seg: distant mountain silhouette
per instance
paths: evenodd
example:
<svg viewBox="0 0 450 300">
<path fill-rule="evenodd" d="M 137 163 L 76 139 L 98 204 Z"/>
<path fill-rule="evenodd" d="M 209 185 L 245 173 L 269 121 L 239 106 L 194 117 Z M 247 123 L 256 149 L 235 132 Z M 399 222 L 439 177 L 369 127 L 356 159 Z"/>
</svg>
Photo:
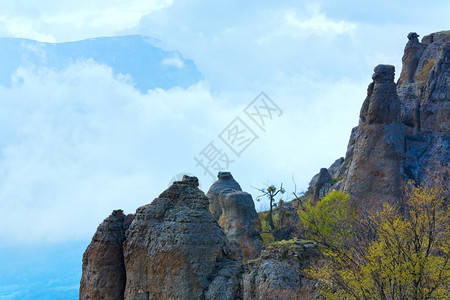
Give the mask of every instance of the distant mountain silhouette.
<svg viewBox="0 0 450 300">
<path fill-rule="evenodd" d="M 2 60 L 2 65 L 0 69 L 0 85 L 11 86 L 11 75 L 21 66 L 44 67 L 56 70 L 61 70 L 76 62 L 91 59 L 98 63 L 111 67 L 115 74 L 126 74 L 130 76 L 135 87 L 143 93 L 150 89 L 158 88 L 167 89 L 178 86 L 185 88 L 203 79 L 202 74 L 197 70 L 193 61 L 182 57 L 180 52 L 163 49 L 160 41 L 144 36 L 134 36 L 103 37 L 72 42 L 56 43 L 45 43 L 32 40 L 16 38 L 0 38 L 0 56 Z"/>
</svg>

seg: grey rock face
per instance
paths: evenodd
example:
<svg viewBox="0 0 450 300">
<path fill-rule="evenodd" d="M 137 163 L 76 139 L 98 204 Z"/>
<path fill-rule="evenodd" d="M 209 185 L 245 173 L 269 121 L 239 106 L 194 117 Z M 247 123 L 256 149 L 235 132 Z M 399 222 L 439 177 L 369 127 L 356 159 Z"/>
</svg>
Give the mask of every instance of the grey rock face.
<svg viewBox="0 0 450 300">
<path fill-rule="evenodd" d="M 235 292 L 239 290 L 239 281 L 234 278 L 240 274 L 236 271 L 241 267 L 240 263 L 234 259 L 228 240 L 208 209 L 209 203 L 208 198 L 198 188 L 198 178 L 185 176 L 182 181 L 177 181 L 150 204 L 137 209 L 135 217 L 126 234 L 126 240 L 124 246 L 124 254 L 127 279 L 125 293 L 125 299 L 133 300 L 138 299 L 201 299 L 209 295 L 215 295 L 219 292 L 214 287 L 218 281 L 227 282 L 226 293 L 232 297 L 236 297 Z"/>
<path fill-rule="evenodd" d="M 123 243 L 125 239 L 125 233 L 132 219 L 132 216 L 125 216 L 121 210 L 114 210 L 111 215 L 100 224 L 83 256 L 82 276 L 80 284 L 80 288 L 79 299 L 95 299 L 116 300 L 123 299 L 126 280 L 125 267 L 123 253 Z"/>
<path fill-rule="evenodd" d="M 450 39 L 450 31 L 443 31 L 425 36 L 420 44 L 423 50 L 417 54 L 417 68 L 410 74 L 412 79 L 407 82 L 400 80 L 398 84 L 397 89 L 402 105 L 402 118 L 406 127 L 405 149 L 406 153 L 404 171 L 405 179 L 411 179 L 419 182 L 431 184 L 435 183 L 444 186 L 449 186 L 449 170 L 450 152 L 449 148 L 450 134 Z M 407 68 L 405 61 L 409 54 L 408 43 L 404 55 L 403 69 Z"/>
<path fill-rule="evenodd" d="M 411 32 L 407 36 L 409 40 L 405 47 L 404 54 L 402 61 L 403 66 L 402 69 L 398 84 L 399 85 L 410 83 L 414 82 L 414 75 L 417 69 L 420 57 L 422 53 L 426 47 L 426 45 L 420 43 L 418 39 L 419 35 L 415 32 Z"/>
<path fill-rule="evenodd" d="M 379 65 L 374 69 L 374 73 L 372 77 L 373 81 L 369 86 L 367 95 L 360 112 L 360 118 L 361 122 L 371 124 L 385 124 L 398 123 L 400 116 L 400 103 L 396 91 L 396 85 L 394 82 L 394 66 L 386 65 Z"/>
<path fill-rule="evenodd" d="M 341 157 L 334 162 L 333 163 L 328 169 L 329 175 L 330 173 L 331 178 L 335 179 L 342 175 L 343 174 L 345 170 L 343 169 L 344 159 L 345 158 Z"/>
<path fill-rule="evenodd" d="M 344 173 L 346 169 L 344 163 L 344 159 L 345 158 L 341 157 L 334 162 L 328 169 L 322 168 L 319 173 L 314 176 L 309 184 L 309 187 L 307 193 L 311 198 L 315 202 L 326 195 L 330 190 L 335 189 L 339 189 Z"/>
<path fill-rule="evenodd" d="M 234 179 L 230 172 L 218 172 L 218 179 L 210 188 L 206 195 L 209 199 L 209 209 L 212 214 L 216 220 L 220 220 L 219 219 L 222 213 L 222 209 L 220 205 L 219 198 L 220 191 L 227 189 L 233 189 L 237 191 L 242 191 L 240 185 Z"/>
<path fill-rule="evenodd" d="M 225 189 L 220 192 L 219 196 L 219 200 L 222 210 L 222 214 L 218 222 L 223 229 L 228 239 L 231 243 L 236 243 L 242 251 L 243 259 L 245 261 L 258 257 L 262 248 L 262 244 L 260 236 L 261 230 L 261 224 L 251 195 L 245 192 L 233 190 L 234 189 Z"/>
<path fill-rule="evenodd" d="M 320 198 L 324 196 L 326 190 L 327 192 L 331 186 L 330 182 L 331 180 L 331 176 L 326 168 L 322 168 L 319 173 L 320 174 L 315 175 L 311 181 L 309 188 L 309 192 L 311 196 L 313 202 L 317 202 Z"/>
<path fill-rule="evenodd" d="M 368 94 L 363 104 L 360 114 L 360 123 L 354 134 L 354 143 L 351 150 L 353 155 L 347 155 L 348 159 L 346 172 L 342 187 L 344 191 L 350 193 L 353 203 L 359 207 L 379 209 L 384 201 L 393 203 L 400 198 L 403 181 L 404 141 L 404 126 L 400 121 L 400 102 L 396 92 L 396 85 L 394 81 L 394 66 L 380 65 L 374 69 L 373 82 L 369 85 Z"/>
<path fill-rule="evenodd" d="M 318 299 L 319 293 L 316 288 L 316 283 L 306 277 L 302 270 L 313 260 L 318 258 L 318 253 L 314 244 L 295 242 L 283 242 L 280 244 L 274 244 L 262 252 L 260 259 L 252 261 L 248 265 L 243 277 L 244 291 L 244 299 L 252 300 L 261 299 Z"/>
<path fill-rule="evenodd" d="M 411 179 L 419 183 L 449 186 L 450 152 L 449 148 L 450 136 L 450 70 L 450 30 L 426 35 L 420 44 L 417 33 L 410 33 L 403 58 L 403 66 L 401 75 L 397 85 L 393 83 L 393 68 L 388 66 L 377 66 L 365 100 L 361 109 L 359 126 L 353 129 L 350 139 L 343 167 L 345 175 L 341 182 L 332 187 L 349 192 L 354 200 L 364 206 L 379 206 L 384 202 L 395 202 L 401 199 L 401 187 L 407 180 Z"/>
</svg>

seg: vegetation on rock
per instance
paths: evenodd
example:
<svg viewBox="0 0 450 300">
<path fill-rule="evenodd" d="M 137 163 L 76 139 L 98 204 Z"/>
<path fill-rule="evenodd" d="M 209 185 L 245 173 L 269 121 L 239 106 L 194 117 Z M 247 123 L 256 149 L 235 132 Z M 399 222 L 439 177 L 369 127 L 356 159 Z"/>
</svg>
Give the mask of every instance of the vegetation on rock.
<svg viewBox="0 0 450 300">
<path fill-rule="evenodd" d="M 450 270 L 449 266 L 450 234 L 448 226 L 450 219 L 447 203 L 444 196 L 445 192 L 442 188 L 422 186 L 415 186 L 411 181 L 406 188 L 406 200 L 402 208 L 386 203 L 381 211 L 358 217 L 348 205 L 349 197 L 341 192 L 331 192 L 314 206 L 309 201 L 299 213 L 302 224 L 308 229 L 308 236 L 320 245 L 325 263 L 310 267 L 307 274 L 319 282 L 322 295 L 328 299 L 445 299 L 449 292 Z"/>
<path fill-rule="evenodd" d="M 432 58 L 426 62 L 422 68 L 418 71 L 417 76 L 417 83 L 419 86 L 423 86 L 427 84 L 428 83 L 428 79 L 432 68 L 435 64 L 435 60 Z"/>
</svg>

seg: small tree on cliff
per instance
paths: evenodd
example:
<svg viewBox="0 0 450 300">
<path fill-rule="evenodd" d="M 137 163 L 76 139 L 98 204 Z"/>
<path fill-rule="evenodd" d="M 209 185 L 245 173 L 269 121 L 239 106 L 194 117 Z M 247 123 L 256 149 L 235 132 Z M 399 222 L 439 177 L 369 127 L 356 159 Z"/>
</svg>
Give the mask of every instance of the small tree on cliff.
<svg viewBox="0 0 450 300">
<path fill-rule="evenodd" d="M 439 188 L 418 187 L 410 183 L 407 189 L 407 197 L 402 212 L 396 207 L 386 203 L 381 211 L 359 218 L 348 217 L 341 213 L 348 209 L 343 205 L 349 199 L 340 192 L 335 192 L 329 198 L 325 197 L 314 206 L 307 204 L 299 214 L 302 222 L 308 230 L 311 238 L 317 241 L 322 248 L 326 263 L 309 269 L 308 274 L 319 281 L 322 294 L 328 299 L 446 299 L 449 293 L 450 269 L 449 265 L 450 253 L 450 237 L 448 204 L 445 200 L 443 190 Z M 318 208 L 324 200 L 333 204 L 334 209 L 328 209 L 331 214 L 319 212 Z"/>
<path fill-rule="evenodd" d="M 275 228 L 273 220 L 273 208 L 277 206 L 276 202 L 275 201 L 275 197 L 279 194 L 284 194 L 285 192 L 284 188 L 282 183 L 278 189 L 275 185 L 271 185 L 266 188 L 258 189 L 262 194 L 261 195 L 257 197 L 257 201 L 260 201 L 261 198 L 265 197 L 269 199 L 269 208 L 268 219 L 268 223 L 271 229 L 272 230 L 276 229 Z"/>
</svg>

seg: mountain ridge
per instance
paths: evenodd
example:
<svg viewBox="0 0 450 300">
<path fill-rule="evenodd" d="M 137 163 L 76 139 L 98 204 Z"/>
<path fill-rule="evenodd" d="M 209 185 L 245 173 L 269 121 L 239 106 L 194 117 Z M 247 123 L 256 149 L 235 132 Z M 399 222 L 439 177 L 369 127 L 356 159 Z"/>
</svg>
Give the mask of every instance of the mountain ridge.
<svg viewBox="0 0 450 300">
<path fill-rule="evenodd" d="M 5 64 L 0 72 L 0 85 L 11 86 L 11 75 L 21 66 L 31 66 L 35 68 L 46 67 L 52 69 L 60 70 L 80 61 L 91 59 L 97 63 L 110 66 L 115 74 L 130 75 L 134 85 L 141 93 L 145 93 L 150 89 L 160 88 L 168 89 L 178 86 L 184 88 L 203 80 L 203 75 L 199 72 L 192 59 L 185 59 L 179 51 L 169 50 L 164 49 L 162 41 L 141 35 L 125 35 L 117 37 L 102 37 L 70 42 L 56 43 L 49 43 L 20 38 L 0 38 L 0 56 L 5 58 Z"/>
</svg>

